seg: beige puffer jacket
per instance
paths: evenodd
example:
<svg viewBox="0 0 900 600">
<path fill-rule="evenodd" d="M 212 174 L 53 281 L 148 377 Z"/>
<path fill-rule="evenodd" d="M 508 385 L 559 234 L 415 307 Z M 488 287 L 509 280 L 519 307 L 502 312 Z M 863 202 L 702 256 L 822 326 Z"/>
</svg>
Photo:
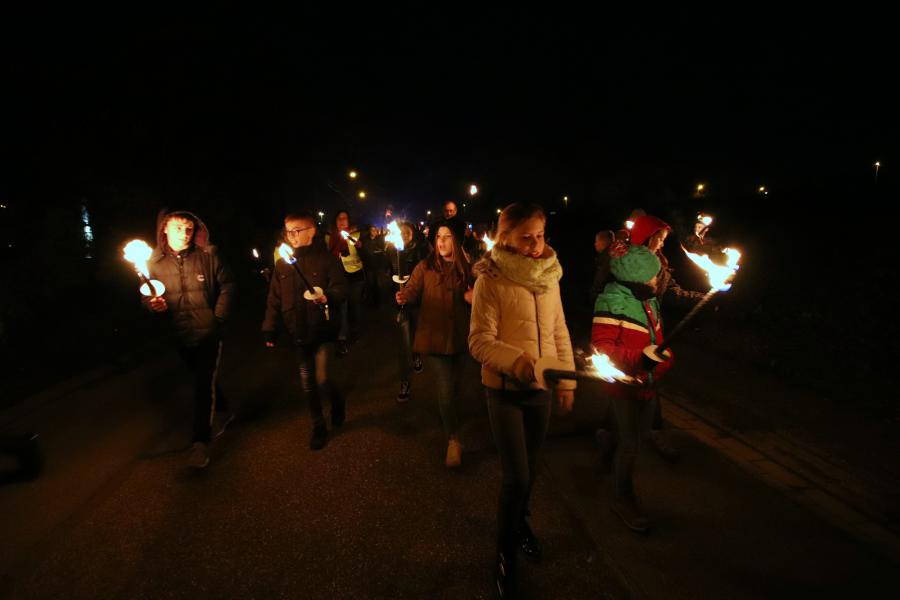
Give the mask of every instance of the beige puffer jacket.
<svg viewBox="0 0 900 600">
<path fill-rule="evenodd" d="M 571 343 L 563 312 L 558 281 L 563 274 L 555 253 L 548 245 L 539 259 L 521 256 L 497 246 L 472 270 L 478 275 L 474 288 L 470 327 L 468 340 L 471 355 L 482 364 L 482 384 L 493 389 L 521 390 L 538 388 L 537 384 L 524 384 L 513 375 L 513 364 L 525 351 L 535 357 L 553 357 L 565 362 L 570 370 L 575 368 Z M 575 381 L 564 380 L 559 383 L 559 389 L 575 389 Z"/>
</svg>

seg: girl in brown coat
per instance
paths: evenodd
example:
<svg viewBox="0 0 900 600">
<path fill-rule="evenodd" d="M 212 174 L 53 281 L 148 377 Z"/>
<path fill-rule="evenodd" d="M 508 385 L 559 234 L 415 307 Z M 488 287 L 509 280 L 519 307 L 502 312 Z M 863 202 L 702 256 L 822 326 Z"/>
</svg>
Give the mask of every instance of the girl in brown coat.
<svg viewBox="0 0 900 600">
<path fill-rule="evenodd" d="M 445 221 L 435 225 L 434 251 L 416 266 L 407 284 L 396 293 L 396 300 L 399 305 L 420 304 L 413 351 L 426 356 L 428 373 L 433 373 L 437 383 L 440 413 L 448 440 L 446 459 L 447 468 L 461 465 L 462 446 L 458 439 L 457 392 L 464 363 L 468 356 L 469 310 L 472 292 L 470 286 L 471 270 L 469 262 L 461 247 L 462 233 L 455 222 Z"/>
</svg>

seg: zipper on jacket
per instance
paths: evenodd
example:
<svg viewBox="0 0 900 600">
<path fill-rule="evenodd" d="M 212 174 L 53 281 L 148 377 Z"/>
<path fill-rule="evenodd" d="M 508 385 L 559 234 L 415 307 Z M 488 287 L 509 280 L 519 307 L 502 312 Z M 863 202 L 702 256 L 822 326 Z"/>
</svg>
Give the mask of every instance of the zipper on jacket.
<svg viewBox="0 0 900 600">
<path fill-rule="evenodd" d="M 188 296 L 185 292 L 186 292 L 186 284 L 184 274 L 183 256 L 179 253 L 176 257 L 176 262 L 178 266 L 179 271 L 179 275 L 181 287 L 181 300 L 183 301 L 187 300 Z M 185 303 L 189 306 L 189 301 Z"/>
<path fill-rule="evenodd" d="M 533 292 L 533 297 L 535 306 L 536 326 L 537 331 L 538 353 L 538 358 L 542 357 L 542 351 L 541 334 L 539 322 L 539 317 L 538 304 L 537 297 L 535 292 Z"/>
</svg>

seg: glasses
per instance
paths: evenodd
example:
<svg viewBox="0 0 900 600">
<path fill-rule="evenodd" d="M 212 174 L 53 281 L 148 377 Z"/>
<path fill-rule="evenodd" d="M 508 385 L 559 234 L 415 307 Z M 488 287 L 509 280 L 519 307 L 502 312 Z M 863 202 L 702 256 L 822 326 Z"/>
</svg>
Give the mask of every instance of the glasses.
<svg viewBox="0 0 900 600">
<path fill-rule="evenodd" d="M 313 225 L 308 227 L 289 230 L 286 230 L 285 234 L 289 237 L 299 236 L 301 232 L 315 228 Z"/>
</svg>

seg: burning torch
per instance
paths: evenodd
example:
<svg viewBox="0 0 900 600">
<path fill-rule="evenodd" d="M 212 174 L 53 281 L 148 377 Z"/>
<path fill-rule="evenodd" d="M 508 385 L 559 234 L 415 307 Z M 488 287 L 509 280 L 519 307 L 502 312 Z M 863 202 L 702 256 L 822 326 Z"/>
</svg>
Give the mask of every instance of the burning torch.
<svg viewBox="0 0 900 600">
<path fill-rule="evenodd" d="M 566 364 L 555 358 L 542 357 L 537 360 L 534 367 L 535 376 L 539 386 L 544 389 L 548 388 L 548 382 L 553 382 L 565 379 L 587 381 L 602 381 L 608 383 L 616 383 L 624 385 L 642 385 L 642 381 L 626 374 L 617 368 L 608 356 L 595 352 L 591 357 L 591 361 L 583 371 L 566 369 Z"/>
<path fill-rule="evenodd" d="M 140 292 L 145 296 L 152 298 L 156 298 L 165 294 L 165 286 L 160 280 L 151 280 L 147 263 L 152 253 L 150 246 L 141 240 L 132 240 L 123 249 L 124 258 L 133 264 L 136 273 L 141 281 Z"/>
<path fill-rule="evenodd" d="M 306 289 L 304 293 L 304 298 L 309 301 L 315 302 L 324 296 L 323 290 L 319 287 L 312 285 L 301 270 L 293 254 L 293 250 L 290 245 L 283 242 L 279 248 L 279 254 L 288 264 L 292 265 L 294 269 L 301 279 Z M 330 319 L 328 304 L 315 303 L 324 311 L 326 320 Z"/>
<path fill-rule="evenodd" d="M 486 247 L 486 253 L 490 253 L 495 244 L 495 242 L 489 237 L 488 237 L 487 233 L 483 233 L 482 242 L 484 242 Z"/>
<path fill-rule="evenodd" d="M 405 284 L 409 279 L 409 275 L 403 276 L 400 258 L 400 252 L 404 250 L 405 245 L 403 239 L 401 230 L 395 219 L 387 225 L 388 234 L 385 237 L 385 242 L 394 246 L 396 251 L 394 255 L 394 266 L 397 273 L 392 276 L 392 280 L 396 283 L 401 290 Z M 400 323 L 405 318 L 404 305 L 401 304 L 397 316 L 397 322 Z"/>
<path fill-rule="evenodd" d="M 701 255 L 692 253 L 683 248 L 689 259 L 706 272 L 711 288 L 707 293 L 673 329 L 666 338 L 665 342 L 659 346 L 651 345 L 644 349 L 644 355 L 649 359 L 655 362 L 666 360 L 665 352 L 686 326 L 707 303 L 719 292 L 723 292 L 730 289 L 737 271 L 740 267 L 741 254 L 738 250 L 727 248 L 722 251 L 726 258 L 726 265 L 715 264 L 707 255 Z"/>
</svg>

